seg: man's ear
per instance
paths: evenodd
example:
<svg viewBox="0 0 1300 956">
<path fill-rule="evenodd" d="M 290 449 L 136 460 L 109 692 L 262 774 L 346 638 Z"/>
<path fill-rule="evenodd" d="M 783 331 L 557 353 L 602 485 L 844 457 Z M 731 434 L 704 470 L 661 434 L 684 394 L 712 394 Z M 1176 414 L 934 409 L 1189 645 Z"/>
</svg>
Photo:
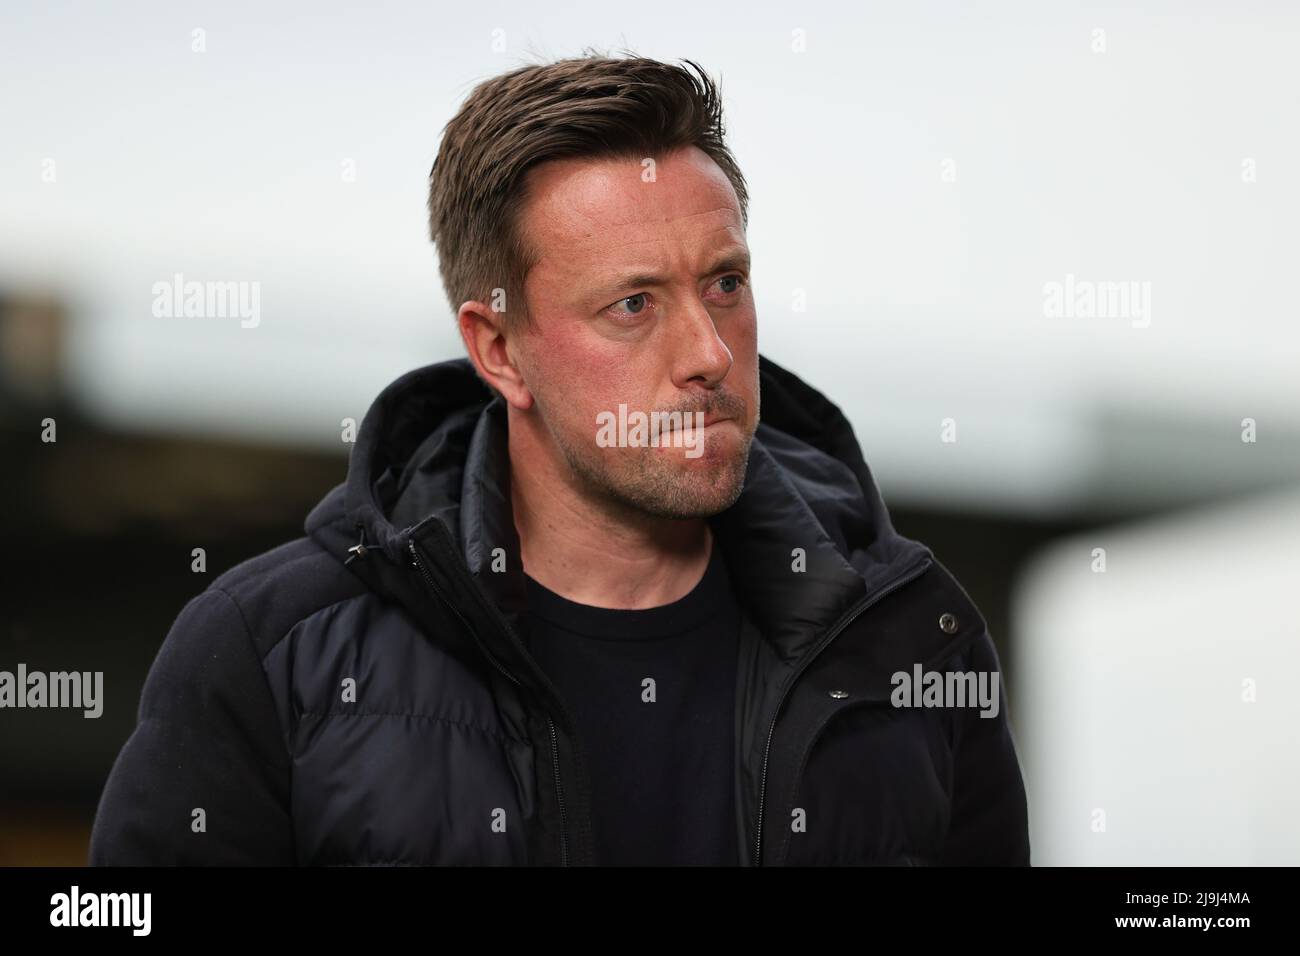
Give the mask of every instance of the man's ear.
<svg viewBox="0 0 1300 956">
<path fill-rule="evenodd" d="M 503 314 L 495 311 L 482 302 L 473 300 L 462 303 L 457 316 L 459 330 L 469 357 L 481 378 L 511 405 L 521 410 L 531 408 L 533 398 L 509 346 L 511 333 L 507 329 Z"/>
</svg>

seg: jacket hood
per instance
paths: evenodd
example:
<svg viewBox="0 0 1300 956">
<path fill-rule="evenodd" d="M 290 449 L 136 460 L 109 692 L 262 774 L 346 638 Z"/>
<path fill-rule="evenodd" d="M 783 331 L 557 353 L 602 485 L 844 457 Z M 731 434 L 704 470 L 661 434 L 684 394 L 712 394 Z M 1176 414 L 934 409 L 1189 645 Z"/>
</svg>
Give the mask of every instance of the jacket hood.
<svg viewBox="0 0 1300 956">
<path fill-rule="evenodd" d="M 326 495 L 307 517 L 305 532 L 354 571 L 376 592 L 413 608 L 428 602 L 431 583 L 467 623 L 487 629 L 517 627 L 526 592 L 510 498 L 505 402 L 479 380 L 468 357 L 416 368 L 395 380 L 377 396 L 364 418 L 350 456 L 346 480 Z M 752 442 L 743 492 L 731 507 L 710 519 L 740 603 L 785 663 L 798 659 L 845 610 L 903 569 L 932 557 L 925 545 L 897 534 L 847 418 L 825 396 L 767 358 L 760 356 L 761 417 Z M 428 581 L 422 581 L 411 542 L 428 557 Z M 806 570 L 791 573 L 801 548 Z M 497 647 L 506 665 L 512 649 Z"/>
</svg>

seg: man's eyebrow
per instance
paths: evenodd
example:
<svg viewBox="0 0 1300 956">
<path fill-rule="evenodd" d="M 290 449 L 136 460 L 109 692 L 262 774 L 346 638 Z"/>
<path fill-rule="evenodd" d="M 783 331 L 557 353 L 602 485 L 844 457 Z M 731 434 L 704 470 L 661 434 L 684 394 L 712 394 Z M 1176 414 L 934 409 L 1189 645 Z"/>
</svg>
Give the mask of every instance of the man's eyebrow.
<svg viewBox="0 0 1300 956">
<path fill-rule="evenodd" d="M 668 281 L 663 277 L 649 272 L 636 271 L 612 278 L 608 283 L 602 284 L 600 295 L 612 295 L 627 288 L 663 285 Z M 748 275 L 751 265 L 751 257 L 749 252 L 742 248 L 736 248 L 723 253 L 706 268 L 702 275 L 711 275 L 717 273 L 731 271 L 742 272 Z"/>
</svg>

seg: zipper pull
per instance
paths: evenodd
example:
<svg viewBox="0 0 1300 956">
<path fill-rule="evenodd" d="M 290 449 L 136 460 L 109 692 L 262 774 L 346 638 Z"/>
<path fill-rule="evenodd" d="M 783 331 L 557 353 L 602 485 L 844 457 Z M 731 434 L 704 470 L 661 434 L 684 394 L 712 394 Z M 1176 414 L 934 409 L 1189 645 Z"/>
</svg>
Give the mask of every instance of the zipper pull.
<svg viewBox="0 0 1300 956">
<path fill-rule="evenodd" d="M 351 556 L 344 561 L 345 566 L 358 558 L 364 558 L 368 552 L 368 547 L 365 540 L 365 529 L 364 524 L 358 522 L 357 527 L 360 531 L 360 539 L 358 544 L 348 549 L 348 552 Z"/>
</svg>

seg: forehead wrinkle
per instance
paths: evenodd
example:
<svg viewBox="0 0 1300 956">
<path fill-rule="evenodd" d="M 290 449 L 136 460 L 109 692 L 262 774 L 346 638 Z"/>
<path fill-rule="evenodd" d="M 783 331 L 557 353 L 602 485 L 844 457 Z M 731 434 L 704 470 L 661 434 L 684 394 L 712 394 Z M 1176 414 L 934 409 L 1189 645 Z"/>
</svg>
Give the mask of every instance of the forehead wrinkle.
<svg viewBox="0 0 1300 956">
<path fill-rule="evenodd" d="M 711 191 L 719 203 L 707 209 L 686 211 L 665 215 L 657 214 L 657 197 L 632 192 L 645 186 L 640 182 L 621 191 L 620 197 L 641 197 L 630 202 L 610 202 L 607 194 L 600 197 L 588 196 L 579 189 L 574 201 L 567 201 L 576 184 L 570 180 L 558 190 L 550 190 L 536 209 L 540 213 L 538 259 L 565 276 L 587 271 L 583 256 L 591 249 L 606 250 L 672 243 L 678 238 L 662 226 L 676 222 L 687 222 L 704 217 L 716 217 L 719 221 L 699 236 L 681 237 L 691 245 L 722 232 L 730 239 L 744 241 L 741 220 L 732 196 L 721 197 L 722 185 L 714 183 Z M 611 222 L 608 211 L 611 205 L 628 217 Z M 651 231 L 652 235 L 625 235 L 638 227 Z M 621 236 L 610 236 L 611 231 L 625 233 Z"/>
<path fill-rule="evenodd" d="M 543 254 L 542 260 L 561 263 L 561 271 L 568 273 L 584 270 L 584 265 L 579 256 L 584 250 L 593 247 L 609 250 L 621 250 L 644 246 L 663 247 L 672 238 L 662 236 L 629 238 L 622 241 L 610 242 L 607 238 L 590 235 L 568 244 L 562 249 L 551 254 Z M 644 257 L 635 253 L 629 256 L 632 261 L 631 266 L 620 263 L 603 263 L 597 267 L 602 272 L 607 266 L 610 271 L 652 273 L 660 271 L 658 263 L 663 257 L 654 253 Z M 738 254 L 743 247 L 743 243 L 735 241 L 734 225 L 726 223 L 703 234 L 702 238 L 707 239 L 721 233 L 725 238 L 726 245 Z M 712 259 L 712 250 L 718 244 L 714 242 L 689 244 L 694 247 L 680 251 L 688 259 Z M 676 249 L 666 256 L 670 260 L 676 258 Z"/>
<path fill-rule="evenodd" d="M 579 237 L 551 237 L 560 241 L 551 243 L 551 249 L 542 249 L 542 259 L 559 258 L 572 261 L 574 252 L 580 252 L 592 247 L 603 249 L 619 249 L 644 245 L 662 246 L 666 243 L 673 244 L 677 236 L 660 234 L 648 236 L 620 236 L 612 237 L 595 233 L 585 233 Z M 681 237 L 692 246 L 706 244 L 720 233 L 731 243 L 744 245 L 744 238 L 737 221 L 721 222 L 699 234 L 698 241 L 691 241 L 694 237 Z M 691 217 L 716 213 L 718 208 L 701 213 L 687 214 Z"/>
<path fill-rule="evenodd" d="M 557 235 L 554 228 L 547 228 L 543 235 L 550 239 L 552 244 L 578 248 L 596 241 L 604 245 L 619 246 L 642 243 L 657 243 L 677 238 L 671 235 L 662 235 L 630 237 L 617 239 L 611 244 L 611 237 L 594 232 L 588 232 L 576 237 L 565 237 Z M 659 219 L 620 222 L 606 225 L 621 226 L 664 223 L 733 211 L 724 206 L 714 209 Z M 709 236 L 719 232 L 729 232 L 737 227 L 738 223 L 734 220 L 720 223 L 703 234 Z M 548 220 L 553 224 L 555 220 Z"/>
<path fill-rule="evenodd" d="M 601 195 L 590 195 L 581 181 L 571 180 L 547 194 L 548 205 L 558 205 L 575 213 L 588 221 L 608 222 L 609 206 L 613 205 L 630 213 L 630 218 L 618 220 L 618 225 L 645 220 L 646 216 L 637 214 L 659 207 L 679 208 L 696 198 L 687 191 L 679 194 L 672 190 L 667 193 L 646 191 L 657 184 L 645 184 L 637 178 L 636 182 L 621 183 L 619 188 L 613 192 L 614 202 L 610 203 L 611 193 L 602 191 Z M 702 185 L 700 198 L 706 201 L 712 200 L 718 204 L 706 210 L 696 210 L 663 216 L 649 215 L 650 219 L 666 221 L 685 219 L 722 212 L 736 214 L 734 193 L 721 183 L 707 182 Z"/>
</svg>

